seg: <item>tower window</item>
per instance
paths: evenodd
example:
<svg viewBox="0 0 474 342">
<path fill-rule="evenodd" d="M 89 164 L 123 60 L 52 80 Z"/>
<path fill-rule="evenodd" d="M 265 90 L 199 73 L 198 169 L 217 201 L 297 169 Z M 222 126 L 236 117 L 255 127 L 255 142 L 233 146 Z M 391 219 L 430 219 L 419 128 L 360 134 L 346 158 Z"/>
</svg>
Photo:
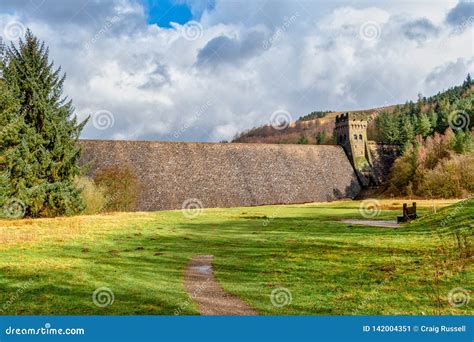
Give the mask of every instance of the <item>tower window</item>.
<svg viewBox="0 0 474 342">
<path fill-rule="evenodd" d="M 357 134 L 354 134 L 354 140 L 357 140 Z"/>
<path fill-rule="evenodd" d="M 359 139 L 362 140 L 363 138 L 361 134 L 359 134 Z"/>
</svg>

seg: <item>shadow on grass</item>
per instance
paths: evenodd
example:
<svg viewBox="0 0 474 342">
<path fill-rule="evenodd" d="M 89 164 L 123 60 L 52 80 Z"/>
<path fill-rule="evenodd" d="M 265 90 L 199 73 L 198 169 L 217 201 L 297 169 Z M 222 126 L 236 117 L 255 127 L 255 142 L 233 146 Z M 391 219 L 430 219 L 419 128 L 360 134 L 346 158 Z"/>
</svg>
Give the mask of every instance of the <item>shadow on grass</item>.
<svg viewBox="0 0 474 342">
<path fill-rule="evenodd" d="M 174 314 L 177 309 L 182 314 L 197 314 L 195 307 L 184 290 L 182 283 L 184 266 L 194 255 L 213 254 L 216 277 L 226 290 L 242 298 L 262 314 L 368 314 L 433 312 L 429 274 L 437 270 L 429 263 L 437 245 L 436 237 L 428 230 L 406 227 L 394 229 L 357 226 L 351 227 L 334 219 L 359 217 L 357 209 L 331 209 L 304 207 L 287 208 L 273 214 L 278 208 L 250 208 L 239 216 L 237 210 L 233 210 L 231 219 L 224 214 L 218 219 L 205 213 L 196 220 L 186 220 L 177 213 L 168 214 L 167 220 L 163 220 L 163 214 L 157 214 L 156 221 L 145 222 L 141 227 L 131 224 L 102 236 L 69 241 L 62 244 L 47 243 L 29 252 L 29 258 L 23 258 L 19 250 L 9 250 L 6 257 L 18 263 L 17 267 L 0 269 L 2 276 L 0 283 L 0 303 L 6 303 L 23 284 L 33 278 L 33 283 L 22 292 L 4 313 L 19 314 Z M 96 307 L 92 301 L 93 290 L 103 286 L 110 287 L 116 298 L 113 304 L 104 308 Z M 279 287 L 288 288 L 293 295 L 293 303 L 283 308 L 274 307 L 269 299 L 271 291 Z M 57 258 L 70 262 L 71 266 L 62 270 L 46 266 L 35 272 L 28 268 L 29 264 L 49 258 Z M 453 288 L 456 280 L 445 283 Z M 395 213 L 385 212 L 386 217 Z"/>
</svg>

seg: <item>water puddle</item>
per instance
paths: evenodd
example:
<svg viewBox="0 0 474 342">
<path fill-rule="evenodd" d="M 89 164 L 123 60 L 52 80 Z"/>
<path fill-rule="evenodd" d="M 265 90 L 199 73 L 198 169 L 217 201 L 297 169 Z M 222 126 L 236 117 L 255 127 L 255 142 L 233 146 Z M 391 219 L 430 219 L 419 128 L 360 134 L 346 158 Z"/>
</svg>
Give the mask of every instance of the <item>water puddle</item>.
<svg viewBox="0 0 474 342">
<path fill-rule="evenodd" d="M 203 274 L 212 274 L 212 267 L 209 265 L 203 265 L 201 266 L 190 266 L 189 268 Z"/>
<path fill-rule="evenodd" d="M 396 228 L 401 226 L 395 221 L 375 220 L 363 220 L 351 219 L 347 219 L 345 220 L 341 220 L 341 222 L 358 225 L 370 226 L 379 227 Z"/>
</svg>

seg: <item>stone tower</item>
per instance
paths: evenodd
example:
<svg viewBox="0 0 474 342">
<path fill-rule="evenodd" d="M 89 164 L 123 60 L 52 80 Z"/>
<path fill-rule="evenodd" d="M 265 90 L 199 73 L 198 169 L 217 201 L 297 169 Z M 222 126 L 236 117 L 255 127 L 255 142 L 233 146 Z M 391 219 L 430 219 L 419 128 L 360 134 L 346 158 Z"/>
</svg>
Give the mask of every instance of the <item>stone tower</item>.
<svg viewBox="0 0 474 342">
<path fill-rule="evenodd" d="M 367 142 L 367 121 L 352 119 L 349 113 L 347 113 L 336 116 L 335 128 L 337 135 L 337 143 L 343 147 L 347 155 L 358 175 L 360 181 L 364 186 L 369 185 L 372 171 L 372 166 L 370 154 Z"/>
</svg>

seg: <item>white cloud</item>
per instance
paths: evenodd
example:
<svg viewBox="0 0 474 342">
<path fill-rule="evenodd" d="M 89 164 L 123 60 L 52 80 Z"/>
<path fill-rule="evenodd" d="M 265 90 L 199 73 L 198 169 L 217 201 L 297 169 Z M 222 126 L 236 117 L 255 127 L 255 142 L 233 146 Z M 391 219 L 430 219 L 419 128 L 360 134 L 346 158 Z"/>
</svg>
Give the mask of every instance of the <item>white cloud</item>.
<svg viewBox="0 0 474 342">
<path fill-rule="evenodd" d="M 348 110 L 395 103 L 415 98 L 419 92 L 428 95 L 461 82 L 467 73 L 473 71 L 472 26 L 455 31 L 446 18 L 457 2 L 403 2 L 396 6 L 391 2 L 370 2 L 358 3 L 299 1 L 291 2 L 227 1 L 217 0 L 214 9 L 205 11 L 201 17 L 202 36 L 194 41 L 183 37 L 181 24 L 170 30 L 147 24 L 144 10 L 136 1 L 94 2 L 95 7 L 77 11 L 78 1 L 49 12 L 47 1 L 36 11 L 23 9 L 13 1 L 0 6 L 0 34 L 9 22 L 16 19 L 29 27 L 50 46 L 50 55 L 68 74 L 64 92 L 72 98 L 80 119 L 98 110 L 107 110 L 114 114 L 114 126 L 106 130 L 97 130 L 89 123 L 82 135 L 87 138 L 182 140 L 218 141 L 232 138 L 235 133 L 269 121 L 272 112 L 279 109 L 289 110 L 294 119 L 313 110 Z M 202 1 L 197 8 L 203 11 Z"/>
</svg>

